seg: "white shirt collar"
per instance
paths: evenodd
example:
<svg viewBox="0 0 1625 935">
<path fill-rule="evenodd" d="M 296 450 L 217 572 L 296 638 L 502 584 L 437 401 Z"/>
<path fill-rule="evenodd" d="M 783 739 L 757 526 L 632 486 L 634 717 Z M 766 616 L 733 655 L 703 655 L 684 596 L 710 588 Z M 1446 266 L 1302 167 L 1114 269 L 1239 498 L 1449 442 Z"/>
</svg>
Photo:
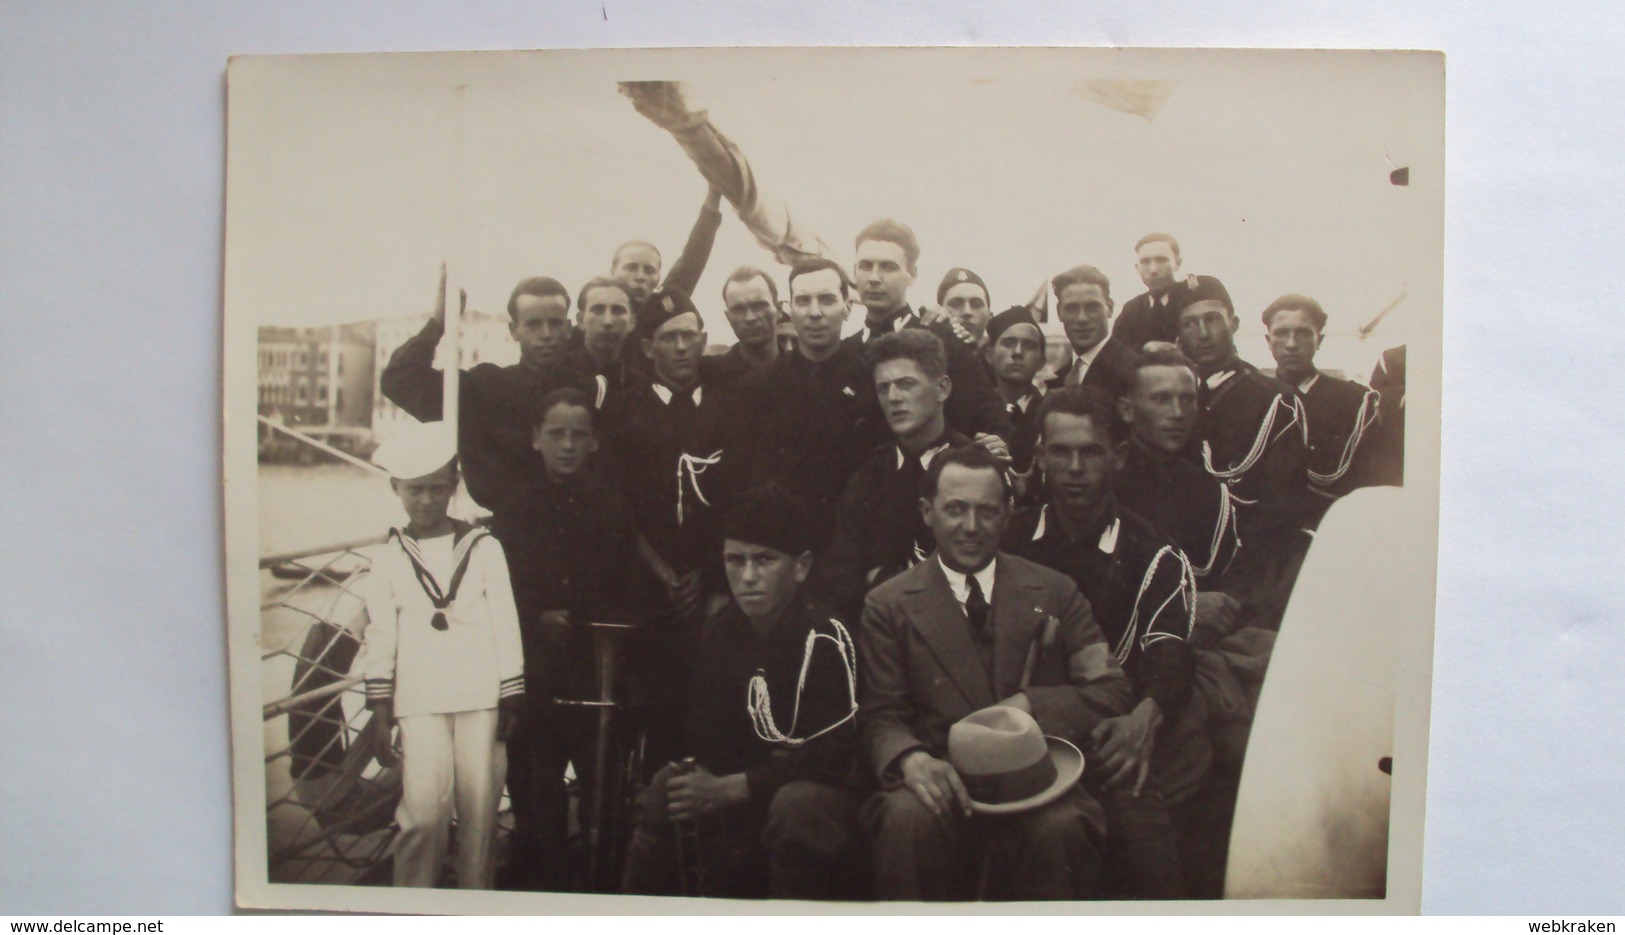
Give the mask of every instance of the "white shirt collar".
<svg viewBox="0 0 1625 935">
<path fill-rule="evenodd" d="M 922 451 L 917 457 L 922 468 L 928 469 L 931 461 L 935 455 L 951 446 L 947 441 L 942 444 Z M 902 468 L 908 456 L 899 444 L 895 448 L 897 470 Z"/>
<path fill-rule="evenodd" d="M 1120 518 L 1114 517 L 1112 522 L 1103 531 L 1097 545 L 1100 551 L 1106 554 L 1114 554 L 1120 531 Z M 1041 509 L 1031 541 L 1039 541 L 1045 534 L 1047 527 L 1047 503 Z"/>
<path fill-rule="evenodd" d="M 1297 389 L 1302 393 L 1308 393 L 1322 375 L 1317 371 L 1297 385 Z"/>
<path fill-rule="evenodd" d="M 891 330 L 884 333 L 894 333 L 918 321 L 918 314 L 910 307 L 907 311 L 890 320 Z M 860 342 L 867 344 L 871 339 L 873 334 L 866 319 L 860 332 Z"/>
<path fill-rule="evenodd" d="M 958 603 L 963 607 L 968 599 L 969 593 L 968 575 L 947 567 L 939 554 L 936 559 L 947 580 Z M 996 558 L 973 575 L 981 588 L 984 599 L 991 603 L 995 583 L 997 562 Z"/>
<path fill-rule="evenodd" d="M 655 394 L 659 397 L 663 404 L 669 405 L 674 397 L 673 391 L 663 384 L 656 382 L 651 385 Z M 697 385 L 689 395 L 696 407 L 701 403 L 703 395 L 703 386 Z"/>
<path fill-rule="evenodd" d="M 1236 370 L 1224 370 L 1215 373 L 1206 378 L 1205 382 L 1209 389 L 1216 389 L 1236 374 Z"/>
</svg>

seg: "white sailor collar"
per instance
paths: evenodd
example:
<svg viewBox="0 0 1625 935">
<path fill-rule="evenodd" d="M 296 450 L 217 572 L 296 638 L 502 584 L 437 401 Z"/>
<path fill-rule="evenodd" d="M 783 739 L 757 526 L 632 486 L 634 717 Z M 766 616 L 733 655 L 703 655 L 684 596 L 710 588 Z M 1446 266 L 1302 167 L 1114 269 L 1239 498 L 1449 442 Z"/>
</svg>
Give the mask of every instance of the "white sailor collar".
<svg viewBox="0 0 1625 935">
<path fill-rule="evenodd" d="M 919 313 L 912 308 L 908 309 L 888 321 L 891 327 L 885 334 L 894 333 L 919 321 Z M 859 333 L 861 343 L 867 344 L 874 335 L 866 318 L 864 323 Z"/>
<path fill-rule="evenodd" d="M 1317 370 L 1310 376 L 1296 386 L 1300 393 L 1308 393 L 1313 386 L 1317 383 L 1322 374 Z"/>
<path fill-rule="evenodd" d="M 916 456 L 922 469 L 928 469 L 933 458 L 942 451 L 951 446 L 951 442 L 943 442 L 942 444 L 929 448 L 921 452 Z M 900 470 L 909 457 L 900 445 L 894 446 L 896 458 L 896 468 Z"/>
<path fill-rule="evenodd" d="M 663 384 L 656 382 L 651 384 L 652 389 L 663 404 L 669 405 L 674 397 L 674 391 Z M 703 396 L 703 385 L 696 385 L 689 395 L 695 407 L 701 403 Z"/>
<path fill-rule="evenodd" d="M 1111 523 L 1105 527 L 1097 543 L 1097 548 L 1104 554 L 1114 554 L 1120 531 L 1121 521 L 1119 517 L 1114 516 Z M 1040 540 L 1045 534 L 1047 527 L 1047 503 L 1041 509 L 1031 540 L 1035 542 Z"/>
<path fill-rule="evenodd" d="M 1236 375 L 1238 371 L 1231 369 L 1226 369 L 1210 375 L 1204 381 L 1205 385 L 1211 390 L 1216 389 Z"/>
</svg>

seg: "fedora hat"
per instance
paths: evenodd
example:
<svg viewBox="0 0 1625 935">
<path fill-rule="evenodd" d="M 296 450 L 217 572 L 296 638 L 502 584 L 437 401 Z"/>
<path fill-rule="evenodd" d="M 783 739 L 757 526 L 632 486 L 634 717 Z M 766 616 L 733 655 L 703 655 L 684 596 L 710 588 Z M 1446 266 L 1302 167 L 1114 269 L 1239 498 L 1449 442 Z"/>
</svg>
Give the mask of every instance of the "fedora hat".
<svg viewBox="0 0 1625 935">
<path fill-rule="evenodd" d="M 1018 813 L 1052 803 L 1079 781 L 1084 769 L 1084 757 L 1078 747 L 1063 739 L 1045 736 L 1032 716 L 1012 706 L 993 706 L 976 711 L 951 726 L 948 737 L 949 761 L 959 774 L 971 797 L 974 812 L 993 815 Z"/>
</svg>

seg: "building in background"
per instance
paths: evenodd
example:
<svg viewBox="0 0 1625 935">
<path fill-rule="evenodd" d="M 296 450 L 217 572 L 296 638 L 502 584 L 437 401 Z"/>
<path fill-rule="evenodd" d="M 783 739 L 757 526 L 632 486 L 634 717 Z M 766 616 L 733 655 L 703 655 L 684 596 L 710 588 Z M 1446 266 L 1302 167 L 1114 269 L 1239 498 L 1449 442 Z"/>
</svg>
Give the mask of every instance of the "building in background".
<svg viewBox="0 0 1625 935">
<path fill-rule="evenodd" d="M 373 404 L 376 391 L 375 332 L 372 322 L 308 328 L 262 327 L 259 331 L 257 379 L 257 412 L 268 419 L 347 448 L 365 448 L 370 441 Z M 270 429 L 262 428 L 261 439 L 268 442 Z"/>
</svg>

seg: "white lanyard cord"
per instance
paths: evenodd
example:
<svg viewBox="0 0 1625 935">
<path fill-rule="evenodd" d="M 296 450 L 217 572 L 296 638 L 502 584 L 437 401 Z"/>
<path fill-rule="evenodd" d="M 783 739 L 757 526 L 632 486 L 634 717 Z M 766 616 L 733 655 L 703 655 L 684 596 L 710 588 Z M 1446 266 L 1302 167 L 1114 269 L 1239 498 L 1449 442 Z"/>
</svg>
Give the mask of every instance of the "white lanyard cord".
<svg viewBox="0 0 1625 935">
<path fill-rule="evenodd" d="M 1344 446 L 1337 466 L 1333 472 L 1324 474 L 1309 470 L 1308 475 L 1312 483 L 1323 486 L 1332 484 L 1341 479 L 1351 467 L 1357 449 L 1366 431 L 1377 419 L 1376 401 L 1379 394 L 1372 390 L 1367 390 L 1357 412 L 1354 427 Z"/>
<path fill-rule="evenodd" d="M 1282 399 L 1278 394 L 1263 419 L 1253 443 L 1247 454 L 1240 462 L 1225 470 L 1219 470 L 1213 465 L 1211 444 L 1207 441 L 1202 442 L 1203 467 L 1216 479 L 1227 481 L 1238 479 L 1254 466 L 1272 441 L 1278 436 L 1273 429 Z M 1282 427 L 1281 433 L 1304 421 L 1300 418 L 1300 405 L 1295 398 L 1290 405 L 1293 415 L 1293 421 Z"/>
<path fill-rule="evenodd" d="M 1115 655 L 1120 665 L 1126 663 L 1133 648 L 1135 636 L 1139 628 L 1140 604 L 1151 584 L 1158 567 L 1164 558 L 1171 557 L 1180 564 L 1180 583 L 1149 617 L 1153 623 L 1162 612 L 1176 597 L 1184 596 L 1187 604 L 1187 640 L 1194 629 L 1196 584 L 1194 571 L 1188 559 L 1179 551 L 1171 546 L 1162 546 L 1150 561 L 1140 584 L 1130 619 L 1116 648 Z M 1155 634 L 1148 632 L 1140 642 L 1142 649 L 1161 639 L 1175 638 L 1173 634 Z"/>
<path fill-rule="evenodd" d="M 699 476 L 705 472 L 707 468 L 718 463 L 721 459 L 723 453 L 720 449 L 707 456 L 695 456 L 684 452 L 679 454 L 676 472 L 677 492 L 677 520 L 679 527 L 685 521 L 684 496 L 685 480 L 701 503 L 708 507 L 711 505 L 704 495 L 699 485 Z"/>
<path fill-rule="evenodd" d="M 834 637 L 812 631 L 808 633 L 794 699 L 788 733 L 780 730 L 773 718 L 770 693 L 764 673 L 760 670 L 751 678 L 747 692 L 747 709 L 757 736 L 764 741 L 794 748 L 832 731 L 855 718 L 858 707 L 856 695 L 856 648 L 846 628 L 837 619 L 829 618 L 836 632 Z M 807 737 L 795 737 L 801 700 L 816 644 L 821 639 L 834 643 L 841 657 L 847 678 L 850 706 L 847 715 Z"/>
</svg>

